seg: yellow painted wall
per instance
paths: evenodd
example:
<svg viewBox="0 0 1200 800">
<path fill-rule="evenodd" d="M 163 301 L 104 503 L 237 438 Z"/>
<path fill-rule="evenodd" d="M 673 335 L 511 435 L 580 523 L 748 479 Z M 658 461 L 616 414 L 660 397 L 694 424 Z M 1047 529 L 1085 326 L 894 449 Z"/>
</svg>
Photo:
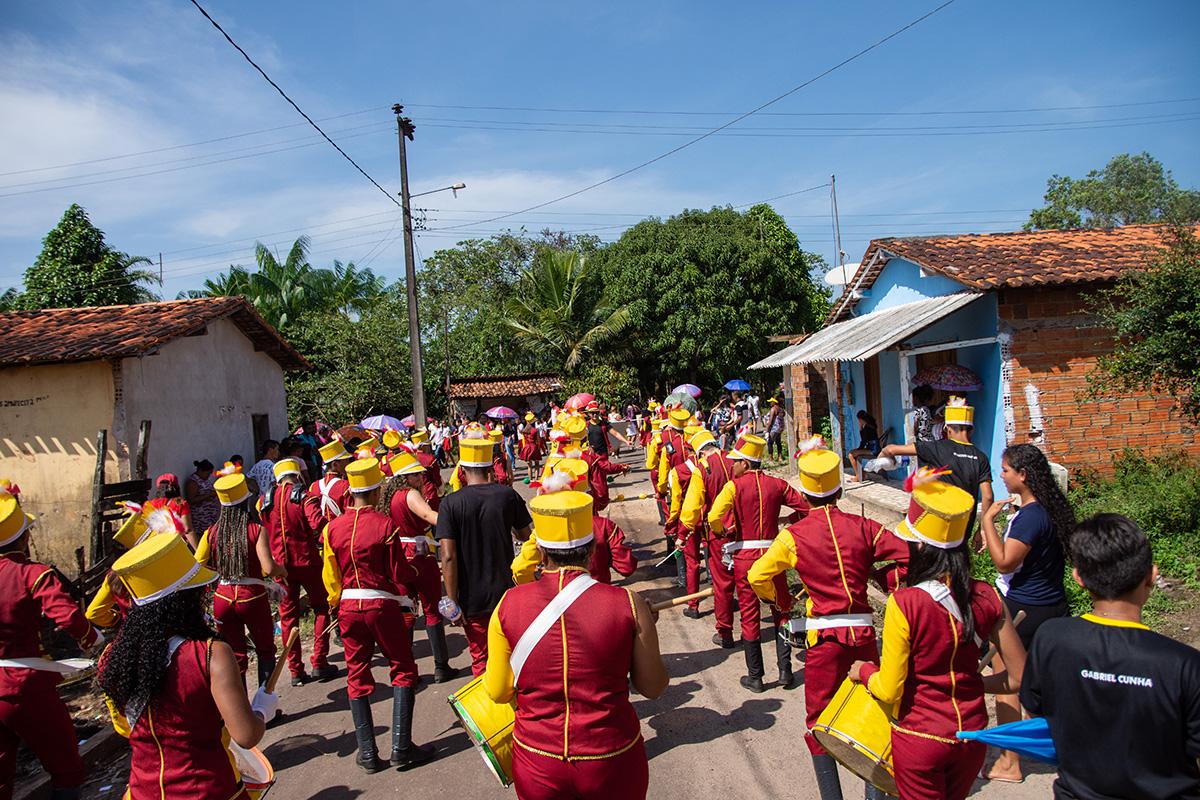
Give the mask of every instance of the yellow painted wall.
<svg viewBox="0 0 1200 800">
<path fill-rule="evenodd" d="M 114 400 L 112 368 L 107 360 L 78 363 L 0 369 L 0 477 L 7 477 L 20 485 L 23 509 L 40 518 L 31 536 L 31 549 L 36 558 L 55 564 L 70 576 L 76 573 L 74 550 L 80 546 L 89 547 L 91 491 L 96 461 L 95 441 L 99 429 L 111 429 L 105 475 L 108 481 L 119 480 L 112 428 Z"/>
</svg>

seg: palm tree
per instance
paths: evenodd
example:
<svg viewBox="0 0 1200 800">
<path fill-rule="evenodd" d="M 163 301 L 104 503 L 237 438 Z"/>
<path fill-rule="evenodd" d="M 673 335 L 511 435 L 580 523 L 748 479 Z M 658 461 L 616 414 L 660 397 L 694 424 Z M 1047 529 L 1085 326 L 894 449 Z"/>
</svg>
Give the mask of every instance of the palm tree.
<svg viewBox="0 0 1200 800">
<path fill-rule="evenodd" d="M 630 323 L 630 306 L 616 304 L 599 284 L 585 257 L 577 252 L 547 251 L 537 257 L 530 267 L 520 273 L 517 291 L 508 305 L 505 322 L 514 332 L 517 339 L 530 348 L 544 348 L 562 360 L 563 367 L 569 374 L 578 367 L 585 355 L 620 333 Z"/>
<path fill-rule="evenodd" d="M 337 311 L 348 316 L 353 313 L 361 313 L 369 308 L 384 292 L 384 280 L 375 275 L 370 268 L 359 269 L 352 261 L 346 264 L 334 259 L 332 269 L 321 269 L 316 271 L 315 283 L 319 294 L 326 308 Z"/>
</svg>

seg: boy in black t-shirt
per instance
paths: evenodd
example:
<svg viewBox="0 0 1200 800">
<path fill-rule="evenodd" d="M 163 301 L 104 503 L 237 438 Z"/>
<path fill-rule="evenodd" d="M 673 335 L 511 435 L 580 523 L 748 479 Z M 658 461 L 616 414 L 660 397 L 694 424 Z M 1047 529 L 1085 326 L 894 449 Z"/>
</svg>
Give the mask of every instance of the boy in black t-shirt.
<svg viewBox="0 0 1200 800">
<path fill-rule="evenodd" d="M 1148 539 L 1133 521 L 1117 514 L 1101 514 L 1079 523 L 1070 541 L 1074 579 L 1092 595 L 1093 611 L 1078 618 L 1058 618 L 1044 622 L 1031 647 L 1022 680 L 1020 702 L 1031 714 L 1046 717 L 1059 759 L 1059 776 L 1054 785 L 1055 797 L 1083 800 L 1182 798 L 1200 798 L 1200 651 L 1149 630 L 1141 621 L 1141 613 L 1158 577 Z"/>
</svg>

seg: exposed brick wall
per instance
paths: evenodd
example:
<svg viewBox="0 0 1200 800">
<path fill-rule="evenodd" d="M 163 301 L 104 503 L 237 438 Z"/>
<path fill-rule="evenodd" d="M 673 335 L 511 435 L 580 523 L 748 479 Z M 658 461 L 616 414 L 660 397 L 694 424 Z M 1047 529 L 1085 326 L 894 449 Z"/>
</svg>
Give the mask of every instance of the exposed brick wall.
<svg viewBox="0 0 1200 800">
<path fill-rule="evenodd" d="M 1088 314 L 1084 296 L 1098 286 L 1007 289 L 998 293 L 1001 328 L 1012 332 L 1011 392 L 1015 425 L 1015 441 L 1040 443 L 1050 458 L 1074 471 L 1082 468 L 1109 469 L 1112 456 L 1127 448 L 1138 448 L 1149 453 L 1183 449 L 1200 457 L 1200 433 L 1171 411 L 1172 400 L 1139 394 L 1088 401 L 1081 398 L 1087 387 L 1086 375 L 1095 367 L 1097 356 L 1112 350 L 1112 336 Z M 1031 408 L 1026 388 L 1036 386 L 1042 421 L 1041 435 L 1035 430 L 1036 410 Z"/>
<path fill-rule="evenodd" d="M 804 437 L 821 429 L 822 421 L 830 414 L 826 386 L 820 370 L 812 365 L 799 364 L 785 367 L 785 377 L 792 400 L 790 412 L 797 437 Z"/>
</svg>

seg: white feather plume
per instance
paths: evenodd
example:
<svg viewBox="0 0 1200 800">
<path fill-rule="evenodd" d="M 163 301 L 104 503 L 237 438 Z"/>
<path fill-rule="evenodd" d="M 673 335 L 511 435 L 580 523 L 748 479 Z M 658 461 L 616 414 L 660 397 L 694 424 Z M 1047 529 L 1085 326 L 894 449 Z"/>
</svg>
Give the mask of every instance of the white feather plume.
<svg viewBox="0 0 1200 800">
<path fill-rule="evenodd" d="M 174 515 L 168 508 L 155 508 L 146 515 L 146 523 L 148 528 L 158 534 L 167 533 L 177 533 L 178 531 Z"/>
<path fill-rule="evenodd" d="M 541 483 L 541 487 L 542 493 L 547 494 L 562 491 L 571 488 L 574 482 L 574 478 L 570 473 L 558 470 L 554 470 L 551 475 L 544 479 Z"/>
<path fill-rule="evenodd" d="M 798 454 L 803 454 L 816 449 L 827 449 L 825 441 L 821 435 L 815 435 L 800 443 L 798 449 Z"/>
</svg>

